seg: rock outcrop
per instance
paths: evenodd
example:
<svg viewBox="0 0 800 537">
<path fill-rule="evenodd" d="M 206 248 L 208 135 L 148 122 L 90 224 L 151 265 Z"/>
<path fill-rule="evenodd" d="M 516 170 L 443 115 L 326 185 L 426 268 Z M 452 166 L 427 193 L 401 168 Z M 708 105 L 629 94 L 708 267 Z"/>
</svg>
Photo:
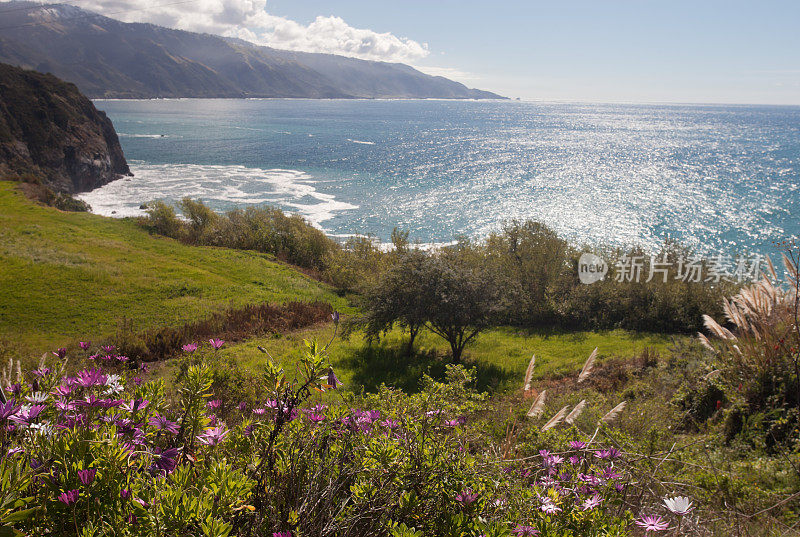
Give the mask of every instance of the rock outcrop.
<svg viewBox="0 0 800 537">
<path fill-rule="evenodd" d="M 34 174 L 40 177 L 44 184 L 59 192 L 72 193 L 88 191 L 126 175 L 131 175 L 111 120 L 102 112 L 97 110 L 91 101 L 81 93 L 75 85 L 63 81 L 52 75 L 26 70 L 0 63 L 0 176 Z"/>
</svg>

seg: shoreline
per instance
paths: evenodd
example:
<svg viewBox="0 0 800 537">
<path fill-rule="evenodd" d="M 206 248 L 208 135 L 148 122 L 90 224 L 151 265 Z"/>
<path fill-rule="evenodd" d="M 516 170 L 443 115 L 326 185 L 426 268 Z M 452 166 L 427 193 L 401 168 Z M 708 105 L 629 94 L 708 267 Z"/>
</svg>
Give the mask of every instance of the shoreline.
<svg viewBox="0 0 800 537">
<path fill-rule="evenodd" d="M 644 107 L 657 106 L 718 107 L 752 107 L 775 108 L 793 108 L 800 109 L 800 104 L 778 103 L 747 103 L 660 101 L 594 101 L 541 99 L 491 98 L 481 99 L 477 98 L 409 97 L 379 97 L 371 98 L 367 97 L 337 98 L 289 97 L 135 97 L 128 98 L 114 97 L 88 97 L 93 102 L 129 102 L 214 100 L 237 101 L 349 101 L 380 102 L 407 101 L 499 103 L 537 104 L 550 105 L 577 105 L 640 106 Z"/>
</svg>

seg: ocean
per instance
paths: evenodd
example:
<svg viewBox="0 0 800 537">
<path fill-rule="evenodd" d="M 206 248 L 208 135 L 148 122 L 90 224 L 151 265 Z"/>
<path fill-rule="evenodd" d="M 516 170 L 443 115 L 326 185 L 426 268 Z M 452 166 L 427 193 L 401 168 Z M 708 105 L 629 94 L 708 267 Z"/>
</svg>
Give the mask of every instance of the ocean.
<svg viewBox="0 0 800 537">
<path fill-rule="evenodd" d="M 395 227 L 410 231 L 411 238 L 424 243 L 448 243 L 460 237 L 481 238 L 514 219 L 541 221 L 575 244 L 626 246 L 636 244 L 653 251 L 667 238 L 676 239 L 705 255 L 771 253 L 774 241 L 800 235 L 800 106 L 578 104 L 501 101 L 380 100 L 189 100 L 99 101 L 94 103 L 112 119 L 134 175 L 80 196 L 99 214 L 117 216 L 141 215 L 140 204 L 157 199 L 174 202 L 186 196 L 201 199 L 219 211 L 251 205 L 273 205 L 302 215 L 334 237 L 368 233 L 386 241 Z"/>
</svg>

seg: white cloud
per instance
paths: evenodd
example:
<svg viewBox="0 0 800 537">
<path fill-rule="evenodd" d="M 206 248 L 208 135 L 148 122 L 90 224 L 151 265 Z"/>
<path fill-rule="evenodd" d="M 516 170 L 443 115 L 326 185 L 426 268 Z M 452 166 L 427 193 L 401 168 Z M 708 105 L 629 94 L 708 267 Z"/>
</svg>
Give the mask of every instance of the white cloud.
<svg viewBox="0 0 800 537">
<path fill-rule="evenodd" d="M 334 16 L 319 16 L 308 25 L 267 13 L 267 0 L 196 0 L 177 3 L 157 5 L 151 0 L 67 0 L 79 7 L 128 22 L 147 22 L 173 28 L 240 38 L 259 44 L 283 49 L 338 54 L 365 59 L 408 63 L 424 58 L 429 54 L 427 45 L 411 39 L 350 26 L 342 18 Z"/>
</svg>

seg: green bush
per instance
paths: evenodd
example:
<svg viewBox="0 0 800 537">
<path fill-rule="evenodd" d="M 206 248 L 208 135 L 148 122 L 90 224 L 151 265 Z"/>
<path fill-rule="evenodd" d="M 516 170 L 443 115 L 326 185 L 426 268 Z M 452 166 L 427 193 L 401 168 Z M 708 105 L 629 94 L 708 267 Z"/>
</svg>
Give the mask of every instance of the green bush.
<svg viewBox="0 0 800 537">
<path fill-rule="evenodd" d="M 624 256 L 643 255 L 642 282 L 617 281 L 611 273 L 602 281 L 587 286 L 578 282 L 577 265 L 582 251 L 571 246 L 545 225 L 528 221 L 510 223 L 500 232 L 491 234 L 486 240 L 474 242 L 463 240 L 456 245 L 423 254 L 433 258 L 458 256 L 461 267 L 470 267 L 462 275 L 480 272 L 486 287 L 500 290 L 494 322 L 530 328 L 550 326 L 588 330 L 621 328 L 634 331 L 695 332 L 702 328 L 703 313 L 721 314 L 721 298 L 737 289 L 734 284 L 683 281 L 671 275 L 666 282 L 657 277 L 646 283 L 651 258 L 640 249 L 623 250 L 619 249 L 598 252 L 609 262 Z M 343 292 L 363 293 L 376 287 L 385 273 L 413 248 L 408 241 L 408 234 L 395 229 L 392 235 L 393 250 L 386 251 L 370 236 L 355 236 L 340 245 L 297 215 L 288 215 L 274 207 L 249 207 L 218 215 L 200 201 L 184 199 L 179 205 L 186 220 L 179 219 L 174 209 L 158 201 L 150 206 L 146 223 L 155 232 L 191 243 L 265 252 L 311 271 Z M 655 256 L 660 259 L 664 256 L 674 265 L 680 257 L 688 257 L 689 251 L 668 242 Z"/>
<path fill-rule="evenodd" d="M 146 211 L 148 216 L 146 222 L 147 227 L 154 232 L 165 236 L 181 240 L 185 237 L 185 223 L 179 219 L 173 207 L 159 200 L 148 204 Z"/>
<path fill-rule="evenodd" d="M 178 204 L 185 220 L 179 218 L 174 208 L 158 201 L 148 207 L 145 225 L 157 233 L 190 243 L 256 251 L 272 254 L 282 260 L 302 267 L 321 271 L 325 269 L 325 260 L 339 245 L 298 215 L 288 215 L 279 209 L 270 207 L 251 207 L 230 211 L 220 216 L 200 201 L 185 198 Z"/>
</svg>

